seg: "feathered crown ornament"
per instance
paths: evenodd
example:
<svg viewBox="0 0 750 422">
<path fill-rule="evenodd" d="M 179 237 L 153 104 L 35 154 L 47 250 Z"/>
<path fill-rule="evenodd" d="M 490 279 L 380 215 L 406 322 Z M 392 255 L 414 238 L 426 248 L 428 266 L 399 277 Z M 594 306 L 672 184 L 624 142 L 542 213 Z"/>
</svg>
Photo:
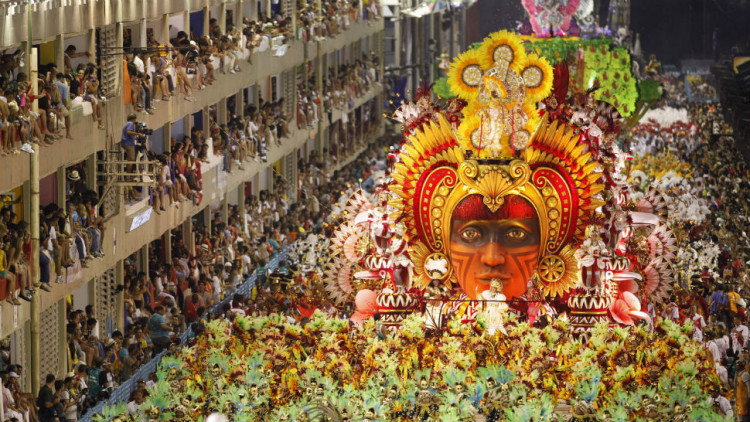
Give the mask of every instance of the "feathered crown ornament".
<svg viewBox="0 0 750 422">
<path fill-rule="evenodd" d="M 574 244 L 581 241 L 594 209 L 604 203 L 596 195 L 605 187 L 598 182 L 602 173 L 587 146 L 568 122 L 549 121 L 539 113 L 536 103 L 550 94 L 553 75 L 551 66 L 543 58 L 526 53 L 520 36 L 502 30 L 487 38 L 479 49 L 464 53 L 454 61 L 449 77 L 450 88 L 469 104 L 462 111 L 464 117 L 456 131 L 443 115 L 439 114 L 408 137 L 392 173 L 394 182 L 389 189 L 395 194 L 389 204 L 395 209 L 394 218 L 406 226 L 405 237 L 410 241 L 410 255 L 415 265 L 415 284 L 423 288 L 437 278 L 447 285 L 462 284 L 466 275 L 458 273 L 454 265 L 463 258 L 451 253 L 452 225 L 455 220 L 490 220 L 521 218 L 532 220 L 537 241 L 531 251 L 508 259 L 519 259 L 519 266 L 528 270 L 521 281 L 507 282 L 503 292 L 510 299 L 525 293 L 533 272 L 538 274 L 539 290 L 549 298 L 561 295 L 577 282 L 578 272 L 573 256 Z M 477 299 L 478 291 L 465 291 L 471 299 Z"/>
</svg>

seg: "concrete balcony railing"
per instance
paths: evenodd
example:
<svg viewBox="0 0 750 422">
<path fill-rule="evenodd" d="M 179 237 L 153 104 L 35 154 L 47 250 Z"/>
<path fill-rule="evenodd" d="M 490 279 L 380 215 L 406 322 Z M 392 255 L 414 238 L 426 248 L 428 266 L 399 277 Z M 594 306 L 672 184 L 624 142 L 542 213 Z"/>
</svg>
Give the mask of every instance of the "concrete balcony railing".
<svg viewBox="0 0 750 422">
<path fill-rule="evenodd" d="M 243 164 L 244 170 L 235 169 L 230 173 L 219 170 L 220 160 L 216 157 L 212 159 L 210 164 L 202 166 L 202 176 L 204 198 L 201 204 L 196 206 L 190 201 L 181 202 L 179 207 L 169 207 L 161 214 L 152 213 L 148 221 L 134 230 L 130 231 L 130 223 L 134 215 L 148 210 L 147 205 L 136 209 L 121 207 L 121 212 L 107 221 L 106 228 L 102 241 L 104 257 L 92 260 L 86 268 L 81 268 L 81 274 L 75 281 L 63 284 L 52 283 L 52 293 L 40 292 L 41 310 L 47 309 L 94 278 L 100 276 L 145 245 L 157 239 L 167 231 L 178 227 L 188 219 L 223 198 L 229 192 L 233 192 L 245 182 L 253 180 L 261 171 L 265 171 L 272 164 L 307 144 L 310 135 L 308 130 L 297 130 L 295 126 L 293 136 L 284 140 L 280 146 L 272 145 L 267 154 L 267 163 L 252 162 Z M 26 305 L 15 307 L 3 302 L 0 306 L 0 330 L 4 335 L 12 332 L 21 327 L 29 318 L 30 307 Z M 383 134 L 384 125 L 380 124 L 373 134 L 369 134 L 363 139 L 357 139 L 350 149 L 350 153 L 339 159 L 339 167 L 355 158 L 357 154 L 365 149 L 367 144 Z M 48 163 L 55 160 L 55 155 L 62 154 L 68 157 L 75 156 L 80 148 L 66 148 L 62 141 L 54 146 L 43 148 L 40 157 L 41 163 Z M 379 97 L 384 92 L 381 86 L 375 86 L 355 101 L 355 108 L 371 100 Z M 341 119 L 342 111 L 333 111 L 332 123 Z M 188 112 L 192 103 L 178 105 Z M 17 156 L 23 158 L 23 162 L 28 162 L 28 157 L 24 154 Z M 89 141 L 69 141 L 79 142 L 89 146 Z M 157 112 L 151 119 L 160 118 Z M 78 136 L 83 132 L 74 132 Z M 232 76 L 243 77 L 242 74 Z M 99 130 L 92 126 L 94 131 Z"/>
<path fill-rule="evenodd" d="M 253 54 L 253 65 L 240 61 L 242 72 L 234 74 L 217 74 L 217 81 L 211 86 L 193 93 L 193 102 L 185 101 L 182 95 L 175 95 L 170 101 L 157 103 L 155 115 L 139 114 L 139 120 L 145 122 L 149 128 L 157 128 L 180 119 L 235 94 L 242 89 L 268 79 L 271 75 L 278 75 L 286 70 L 296 68 L 305 62 L 305 44 L 300 41 L 294 41 L 289 44 L 286 54 L 280 57 L 274 57 L 271 49 Z M 42 178 L 57 171 L 60 167 L 81 161 L 91 154 L 104 149 L 116 149 L 120 139 L 121 131 L 128 114 L 132 112 L 132 106 L 123 104 L 122 96 L 109 98 L 103 108 L 103 113 L 106 130 L 98 130 L 90 116 L 82 116 L 74 109 L 71 131 L 74 140 L 60 140 L 53 145 L 41 148 L 40 157 L 40 177 Z M 314 56 L 313 50 L 321 47 L 321 54 L 326 54 L 383 30 L 382 20 L 370 24 L 362 21 L 352 24 L 351 28 L 332 39 L 319 43 L 308 43 L 308 56 Z M 19 186 L 28 180 L 29 170 L 28 157 L 23 153 L 0 158 L 0 165 L 13 169 L 6 177 L 0 178 L 0 192 L 6 192 Z"/>
<path fill-rule="evenodd" d="M 164 16 L 187 11 L 191 12 L 223 5 L 240 5 L 244 3 L 237 0 L 12 0 L 10 1 L 0 1 L 0 48 L 5 48 L 19 44 L 28 40 L 30 24 L 33 42 L 53 40 L 59 34 L 74 34 L 107 26 L 116 23 L 159 19 Z M 245 4 L 256 0 L 245 0 Z"/>
</svg>

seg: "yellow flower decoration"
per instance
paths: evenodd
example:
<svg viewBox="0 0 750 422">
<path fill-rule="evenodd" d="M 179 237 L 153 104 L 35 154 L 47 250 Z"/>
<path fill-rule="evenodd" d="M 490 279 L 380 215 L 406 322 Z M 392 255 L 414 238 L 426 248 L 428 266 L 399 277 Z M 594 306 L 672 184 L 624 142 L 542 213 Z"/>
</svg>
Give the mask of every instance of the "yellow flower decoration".
<svg viewBox="0 0 750 422">
<path fill-rule="evenodd" d="M 531 54 L 527 56 L 520 73 L 526 87 L 526 100 L 535 103 L 542 100 L 548 96 L 551 91 L 553 82 L 553 69 L 546 59 L 535 54 Z"/>
<path fill-rule="evenodd" d="M 461 110 L 462 113 L 465 119 L 472 116 L 476 115 L 480 112 L 481 108 L 481 104 L 477 102 L 471 102 L 465 107 Z"/>
<path fill-rule="evenodd" d="M 561 296 L 565 293 L 577 283 L 580 277 L 580 271 L 577 266 L 577 261 L 574 255 L 576 249 L 568 245 L 554 255 L 547 255 L 542 258 L 537 269 L 539 283 L 539 287 L 545 297 L 553 298 L 557 296 Z"/>
<path fill-rule="evenodd" d="M 517 35 L 506 30 L 502 30 L 489 35 L 483 42 L 478 50 L 479 58 L 481 64 L 483 68 L 488 69 L 495 66 L 502 61 L 507 62 L 509 68 L 517 72 L 521 70 L 521 66 L 526 58 L 526 54 L 522 39 Z"/>
<path fill-rule="evenodd" d="M 470 102 L 476 98 L 484 74 L 484 70 L 480 64 L 477 52 L 474 49 L 463 53 L 456 57 L 448 73 L 448 82 L 453 92 L 461 98 Z"/>
<path fill-rule="evenodd" d="M 481 117 L 478 113 L 470 116 L 465 116 L 458 128 L 458 136 L 462 150 L 468 150 L 477 151 L 477 147 L 476 145 L 481 134 L 481 125 L 482 121 Z"/>
</svg>

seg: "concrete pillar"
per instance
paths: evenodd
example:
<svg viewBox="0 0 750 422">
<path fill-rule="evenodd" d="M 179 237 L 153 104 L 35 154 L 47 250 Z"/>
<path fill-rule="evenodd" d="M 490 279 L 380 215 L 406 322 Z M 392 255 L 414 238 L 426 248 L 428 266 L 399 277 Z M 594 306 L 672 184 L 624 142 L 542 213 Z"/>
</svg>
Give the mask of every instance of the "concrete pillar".
<svg viewBox="0 0 750 422">
<path fill-rule="evenodd" d="M 97 162 L 96 153 L 94 153 L 89 155 L 86 159 L 86 180 L 87 186 L 96 186 L 97 174 L 96 169 L 97 171 Z"/>
<path fill-rule="evenodd" d="M 114 321 L 114 327 L 119 330 L 124 330 L 124 324 L 125 314 L 124 307 L 125 291 L 123 290 L 116 295 L 116 310 L 117 314 Z M 124 285 L 124 260 L 117 261 L 116 270 L 116 285 Z"/>
<path fill-rule="evenodd" d="M 147 45 L 147 21 L 145 17 L 141 19 L 138 27 L 138 39 L 133 41 L 133 47 L 140 48 L 145 48 Z M 132 51 L 125 51 L 126 54 L 132 53 Z M 141 3 L 145 6 L 146 2 Z M 145 16 L 145 14 L 141 16 Z"/>
<path fill-rule="evenodd" d="M 30 204 L 30 225 L 32 248 L 32 256 L 38 258 L 39 254 L 40 228 L 40 188 L 39 157 L 40 151 L 38 145 L 32 145 L 32 152 L 29 156 Z M 40 361 L 41 357 L 40 342 L 40 316 L 42 311 L 40 301 L 40 295 L 36 294 L 32 296 L 30 307 L 30 338 L 29 343 L 30 357 L 31 391 L 38 392 L 41 384 L 41 372 Z M 39 259 L 34 259 L 32 268 L 33 278 L 33 284 L 37 284 L 39 280 Z M 35 62 L 32 62 L 32 70 L 36 67 Z"/>
<path fill-rule="evenodd" d="M 164 148 L 164 152 L 171 152 L 171 133 L 172 123 L 167 121 L 163 127 Z M 185 120 L 189 120 L 191 119 L 187 119 Z"/>
<path fill-rule="evenodd" d="M 237 200 L 239 213 L 241 220 L 243 229 L 243 233 L 247 233 L 247 223 L 244 217 L 245 209 L 245 202 L 246 198 L 245 191 L 245 181 L 238 186 L 237 191 Z"/>
<path fill-rule="evenodd" d="M 260 178 L 259 173 L 256 173 L 254 177 L 253 176 L 252 187 L 252 194 L 257 197 L 259 195 L 260 189 Z M 264 171 L 266 170 L 262 170 L 260 171 Z"/>
<path fill-rule="evenodd" d="M 159 38 L 158 40 L 161 45 L 166 45 L 169 41 L 169 15 L 165 13 L 162 17 L 162 29 L 161 34 L 158 34 Z"/>
<path fill-rule="evenodd" d="M 238 0 L 236 4 L 234 25 L 241 33 L 243 20 L 244 5 L 244 1 L 242 0 Z M 252 1 L 254 0 L 249 0 Z"/>
<path fill-rule="evenodd" d="M 59 207 L 65 209 L 66 195 L 66 167 L 63 166 L 57 169 L 56 176 L 57 192 L 57 196 L 56 201 Z"/>
<path fill-rule="evenodd" d="M 203 211 L 204 226 L 205 226 L 208 233 L 212 232 L 211 231 L 212 221 L 212 215 L 211 206 L 210 204 L 205 207 Z"/>
<path fill-rule="evenodd" d="M 123 85 L 123 63 L 115 67 L 116 71 L 116 79 L 115 77 L 116 85 L 116 91 L 118 94 L 122 94 L 121 89 L 120 89 Z M 123 23 L 119 22 L 116 25 L 116 46 L 122 46 L 124 41 L 124 37 L 123 30 L 124 32 L 124 27 Z M 117 196 L 122 197 L 122 194 Z M 109 2 L 105 2 L 106 5 Z"/>
<path fill-rule="evenodd" d="M 244 112 L 244 106 L 245 102 L 244 95 L 244 89 L 240 89 L 235 95 L 235 105 L 234 110 L 232 110 L 233 114 L 242 117 Z"/>
<path fill-rule="evenodd" d="M 217 18 L 220 29 L 222 34 L 226 34 L 226 24 L 227 8 L 226 3 L 222 3 L 220 7 L 220 14 Z"/>
<path fill-rule="evenodd" d="M 57 324 L 58 328 L 57 332 L 58 340 L 58 345 L 67 345 L 67 331 L 66 300 L 64 296 L 58 301 L 57 316 Z M 65 358 L 60 358 L 58 361 L 57 375 L 67 374 L 73 368 L 68 368 L 68 360 Z M 100 327 L 103 327 L 100 322 Z M 91 282 L 86 284 L 92 284 Z"/>
<path fill-rule="evenodd" d="M 210 131 L 209 109 L 208 106 L 207 106 L 203 108 L 202 116 L 203 118 L 203 133 L 204 133 L 206 137 L 209 137 L 211 132 Z"/>
<path fill-rule="evenodd" d="M 273 17 L 273 14 L 271 8 L 271 0 L 266 0 L 266 17 L 271 18 Z"/>
<path fill-rule="evenodd" d="M 31 83 L 31 94 L 38 95 L 38 48 L 32 48 L 31 53 L 29 59 L 29 71 L 27 74 Z M 38 112 L 38 100 L 35 100 L 32 104 L 32 109 L 34 112 Z"/>
<path fill-rule="evenodd" d="M 216 106 L 217 108 L 217 122 L 220 124 L 226 124 L 228 120 L 227 109 L 227 100 L 228 99 L 224 98 L 218 102 Z"/>
<path fill-rule="evenodd" d="M 91 54 L 88 57 L 88 62 L 96 65 L 96 34 L 95 29 L 88 30 L 88 47 L 87 51 Z M 123 44 L 116 44 L 120 46 Z"/>
<path fill-rule="evenodd" d="M 170 262 L 172 255 L 172 241 L 171 230 L 167 230 L 162 236 L 162 240 L 164 256 L 163 262 Z"/>
<path fill-rule="evenodd" d="M 210 15 L 209 17 L 210 11 L 210 7 L 209 9 L 208 5 L 203 8 L 203 25 L 204 35 L 209 33 Z"/>
<path fill-rule="evenodd" d="M 55 56 L 54 61 L 57 66 L 59 72 L 64 73 L 64 61 L 65 39 L 63 34 L 58 34 L 55 38 L 55 43 L 54 47 L 55 51 Z"/>
<path fill-rule="evenodd" d="M 270 193 L 274 193 L 274 183 L 275 179 L 274 168 L 273 166 L 268 166 L 266 170 L 264 170 L 268 172 L 268 192 Z"/>
<path fill-rule="evenodd" d="M 190 11 L 188 10 L 183 13 L 183 31 L 185 31 L 189 36 L 190 32 Z"/>
<path fill-rule="evenodd" d="M 297 2 L 294 0 L 285 0 L 291 2 L 292 6 L 291 15 L 291 26 L 293 33 L 292 37 L 295 41 L 297 38 Z"/>
<path fill-rule="evenodd" d="M 222 221 L 225 225 L 228 224 L 229 213 L 228 194 L 225 192 L 222 199 L 222 207 L 221 209 Z"/>
<path fill-rule="evenodd" d="M 149 272 L 149 243 L 145 243 L 140 249 L 141 271 L 145 272 L 147 275 Z"/>
<path fill-rule="evenodd" d="M 193 222 L 192 218 L 187 218 L 182 225 L 182 234 L 184 243 L 186 247 L 190 252 L 192 254 L 195 250 L 195 237 L 193 229 Z"/>
</svg>

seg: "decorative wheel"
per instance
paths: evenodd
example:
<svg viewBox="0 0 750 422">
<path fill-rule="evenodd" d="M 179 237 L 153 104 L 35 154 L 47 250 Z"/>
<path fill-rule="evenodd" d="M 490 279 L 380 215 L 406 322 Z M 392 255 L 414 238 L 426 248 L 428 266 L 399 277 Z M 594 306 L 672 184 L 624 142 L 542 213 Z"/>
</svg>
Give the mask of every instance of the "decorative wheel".
<svg viewBox="0 0 750 422">
<path fill-rule="evenodd" d="M 556 255 L 548 255 L 543 258 L 539 264 L 539 275 L 542 280 L 547 283 L 555 283 L 561 280 L 565 273 L 565 263 L 563 259 Z"/>
<path fill-rule="evenodd" d="M 478 65 L 468 65 L 463 71 L 461 75 L 463 82 L 467 85 L 474 87 L 479 85 L 483 76 L 482 68 Z"/>
</svg>

